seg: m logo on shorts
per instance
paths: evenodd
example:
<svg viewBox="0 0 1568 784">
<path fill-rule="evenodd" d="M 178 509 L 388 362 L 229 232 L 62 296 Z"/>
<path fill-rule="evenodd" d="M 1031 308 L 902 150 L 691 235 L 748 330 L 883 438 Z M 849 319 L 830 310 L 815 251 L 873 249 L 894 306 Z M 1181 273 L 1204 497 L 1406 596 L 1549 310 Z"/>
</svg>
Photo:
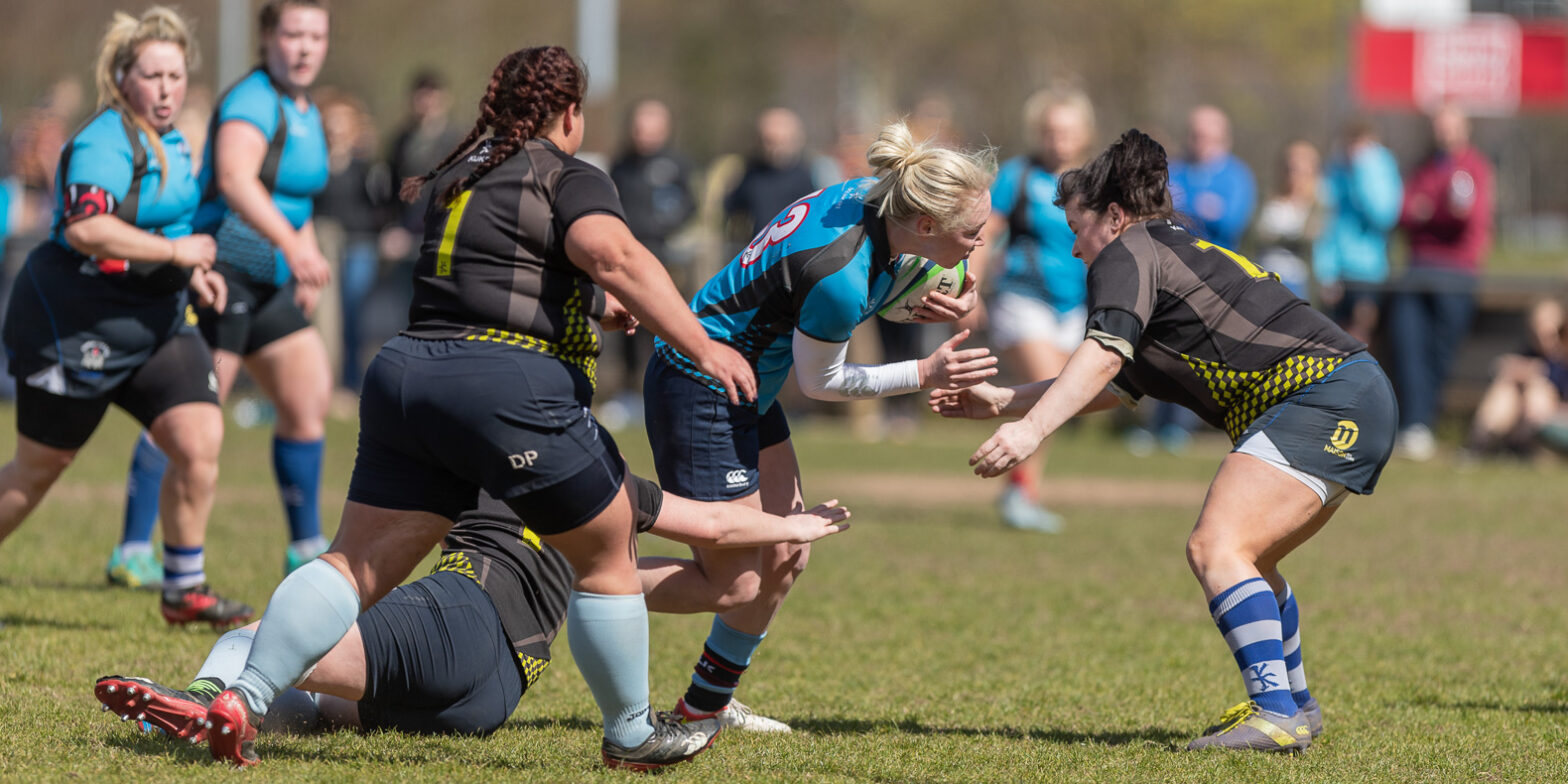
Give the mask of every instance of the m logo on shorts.
<svg viewBox="0 0 1568 784">
<path fill-rule="evenodd" d="M 743 487 L 747 485 L 749 481 L 748 472 L 745 470 L 733 470 L 726 473 L 725 477 L 726 481 L 726 488 L 732 488 Z"/>
<path fill-rule="evenodd" d="M 1355 460 L 1348 452 L 1356 442 L 1359 436 L 1359 426 L 1351 420 L 1341 420 L 1336 423 L 1336 428 L 1329 440 L 1328 444 L 1324 446 L 1324 451 L 1347 460 Z"/>
<path fill-rule="evenodd" d="M 1331 445 L 1342 450 L 1348 450 L 1354 445 L 1359 435 L 1359 428 L 1355 422 L 1348 420 L 1340 420 L 1336 425 L 1336 429 L 1330 439 Z"/>
</svg>

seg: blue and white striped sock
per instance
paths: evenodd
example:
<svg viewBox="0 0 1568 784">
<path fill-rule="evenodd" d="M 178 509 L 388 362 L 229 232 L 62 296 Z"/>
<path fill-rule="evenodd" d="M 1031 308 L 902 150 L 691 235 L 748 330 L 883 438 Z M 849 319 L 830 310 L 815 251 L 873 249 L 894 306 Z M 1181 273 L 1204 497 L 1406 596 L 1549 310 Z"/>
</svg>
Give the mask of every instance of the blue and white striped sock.
<svg viewBox="0 0 1568 784">
<path fill-rule="evenodd" d="M 204 550 L 203 546 L 189 547 L 180 547 L 164 543 L 163 548 L 163 563 L 164 571 L 163 588 L 165 592 L 177 594 L 200 585 L 206 581 L 204 570 Z"/>
<path fill-rule="evenodd" d="M 1303 660 L 1301 649 L 1299 608 L 1291 588 L 1287 582 L 1283 594 L 1275 595 L 1280 611 L 1285 665 L 1293 699 L 1297 706 L 1304 706 L 1312 699 L 1304 672 Z"/>
<path fill-rule="evenodd" d="M 1243 581 L 1218 594 L 1209 604 L 1211 615 L 1234 655 L 1250 698 L 1264 710 L 1284 716 L 1293 716 L 1298 708 L 1292 698 L 1284 657 L 1279 607 L 1267 582 L 1260 577 Z"/>
</svg>

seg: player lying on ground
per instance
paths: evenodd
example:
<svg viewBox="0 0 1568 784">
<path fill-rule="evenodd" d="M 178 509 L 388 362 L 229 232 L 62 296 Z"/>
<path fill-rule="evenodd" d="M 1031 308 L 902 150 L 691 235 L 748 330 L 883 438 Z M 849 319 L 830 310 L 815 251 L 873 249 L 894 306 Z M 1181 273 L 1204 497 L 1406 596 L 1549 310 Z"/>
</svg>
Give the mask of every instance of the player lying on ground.
<svg viewBox="0 0 1568 784">
<path fill-rule="evenodd" d="M 262 724 L 271 731 L 304 731 L 332 726 L 422 733 L 488 734 L 500 727 L 549 664 L 551 644 L 564 621 L 574 573 L 566 559 L 527 530 L 508 506 L 482 494 L 477 508 L 462 515 L 444 541 L 442 557 L 430 576 L 400 587 L 364 613 L 346 635 L 287 697 L 276 701 Z M 628 474 L 627 484 L 637 505 L 636 527 L 685 544 L 716 548 L 810 542 L 846 529 L 849 512 L 832 500 L 806 512 L 780 517 L 737 505 L 693 501 L 664 493 L 655 483 Z M 258 623 L 220 637 L 188 689 L 175 691 L 145 678 L 113 675 L 98 679 L 94 693 L 103 705 L 123 718 L 142 720 L 174 737 L 198 742 L 205 737 L 204 718 L 209 704 L 243 668 Z M 721 717 L 728 726 L 748 727 L 746 706 L 733 702 Z"/>
</svg>

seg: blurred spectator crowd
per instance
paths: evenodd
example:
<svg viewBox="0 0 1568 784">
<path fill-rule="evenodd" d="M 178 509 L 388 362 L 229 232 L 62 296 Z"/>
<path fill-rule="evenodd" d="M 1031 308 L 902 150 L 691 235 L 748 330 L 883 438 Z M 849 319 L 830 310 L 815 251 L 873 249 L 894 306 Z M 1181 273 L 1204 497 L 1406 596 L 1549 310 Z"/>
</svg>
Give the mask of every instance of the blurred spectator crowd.
<svg viewBox="0 0 1568 784">
<path fill-rule="evenodd" d="M 1304 139 L 1285 141 L 1262 189 L 1252 167 L 1231 153 L 1232 127 L 1222 107 L 1206 105 L 1191 109 L 1183 137 L 1167 139 L 1174 206 L 1194 235 L 1246 255 L 1366 343 L 1392 372 L 1401 408 L 1398 454 L 1421 461 L 1439 451 L 1434 433 L 1458 349 L 1473 327 L 1486 260 L 1492 248 L 1495 181 L 1492 164 L 1470 142 L 1468 118 L 1454 105 L 1433 112 L 1431 144 L 1417 165 L 1403 172 L 1372 121 L 1353 120 L 1326 146 Z M 427 172 L 465 134 L 470 120 L 455 108 L 442 74 L 424 69 L 408 84 L 406 114 L 388 131 L 351 92 L 325 87 L 314 91 L 329 142 L 331 178 L 316 204 L 317 228 L 325 256 L 334 262 L 333 287 L 315 317 L 333 351 L 343 413 L 352 413 L 352 394 L 375 347 L 398 330 L 406 317 L 411 267 L 418 254 L 423 209 L 394 198 L 400 180 Z M 697 165 L 679 153 L 671 110 L 656 99 L 631 104 L 612 155 L 588 158 L 609 171 L 621 194 L 631 229 L 666 265 L 687 295 L 795 199 L 830 183 L 867 174 L 863 153 L 868 139 L 860 129 L 841 129 L 819 152 L 809 149 L 807 125 L 793 110 L 776 106 L 759 113 L 753 149 Z M 1568 377 L 1563 306 L 1546 292 L 1520 320 L 1520 350 L 1498 357 L 1463 447 L 1468 457 L 1530 454 L 1540 443 L 1563 448 Z M 66 78 L 24 110 L 0 116 L 0 304 L 25 254 L 48 230 L 54 203 L 54 171 L 62 144 L 88 111 L 80 83 Z M 1069 100 L 1080 121 L 1049 110 L 1064 101 L 1060 85 L 1021 112 L 1032 149 L 1006 152 L 1052 176 L 1099 148 L 1087 95 Z M 651 345 L 649 337 L 610 335 L 601 376 L 609 387 L 601 417 L 611 428 L 633 423 L 641 416 L 638 388 Z M 1136 453 L 1184 450 L 1198 422 L 1178 406 L 1150 407 L 1127 425 L 1127 446 Z M 883 324 L 853 349 L 862 361 L 913 359 L 944 338 L 939 326 Z M 995 254 L 1040 233 L 1042 252 L 1051 252 L 1046 229 L 1024 218 L 1031 198 L 1016 177 L 1005 177 L 1009 191 L 993 193 L 993 202 L 1009 205 L 986 234 Z M 916 426 L 918 399 L 852 404 L 857 433 L 872 438 L 905 436 Z M 948 102 L 932 97 L 913 106 L 906 117 L 918 135 L 954 143 L 966 138 Z M 199 162 L 213 95 L 194 85 L 177 123 Z M 1058 315 L 1070 316 L 1083 287 L 1059 281 L 1042 297 Z M 994 321 L 1033 311 L 993 306 L 989 318 L 967 325 L 1019 336 L 1031 332 Z M 988 301 L 1015 283 L 999 261 L 982 278 Z M 1034 375 L 1057 360 L 1025 361 L 1021 352 L 1014 375 Z M 1081 122 L 1084 142 L 1066 142 L 1062 122 Z M 0 372 L 0 396 L 13 396 L 12 377 Z"/>
</svg>

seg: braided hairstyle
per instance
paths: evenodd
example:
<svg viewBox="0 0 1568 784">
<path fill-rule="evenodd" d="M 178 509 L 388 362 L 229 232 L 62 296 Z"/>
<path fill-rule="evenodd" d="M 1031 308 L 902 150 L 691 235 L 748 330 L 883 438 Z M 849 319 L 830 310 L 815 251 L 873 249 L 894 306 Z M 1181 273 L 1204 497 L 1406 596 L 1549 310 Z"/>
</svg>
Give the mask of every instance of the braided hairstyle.
<svg viewBox="0 0 1568 784">
<path fill-rule="evenodd" d="M 582 102 L 587 88 L 587 74 L 581 63 L 562 46 L 546 46 L 519 50 L 504 57 L 494 71 L 479 105 L 479 115 L 473 127 L 461 142 L 426 175 L 406 178 L 401 185 L 399 195 L 406 202 L 414 201 L 425 184 L 463 155 L 488 134 L 492 142 L 488 157 L 466 176 L 448 186 L 437 198 L 446 204 L 521 149 L 525 142 L 540 135 L 557 115 Z"/>
<path fill-rule="evenodd" d="M 1082 208 L 1101 213 L 1112 203 L 1118 204 L 1131 216 L 1138 219 L 1171 218 L 1174 214 L 1168 183 L 1168 168 L 1166 152 L 1160 144 L 1134 127 L 1128 131 L 1084 167 L 1066 172 L 1059 178 L 1057 196 L 1052 203 L 1064 209 L 1073 198 L 1080 198 Z"/>
</svg>

